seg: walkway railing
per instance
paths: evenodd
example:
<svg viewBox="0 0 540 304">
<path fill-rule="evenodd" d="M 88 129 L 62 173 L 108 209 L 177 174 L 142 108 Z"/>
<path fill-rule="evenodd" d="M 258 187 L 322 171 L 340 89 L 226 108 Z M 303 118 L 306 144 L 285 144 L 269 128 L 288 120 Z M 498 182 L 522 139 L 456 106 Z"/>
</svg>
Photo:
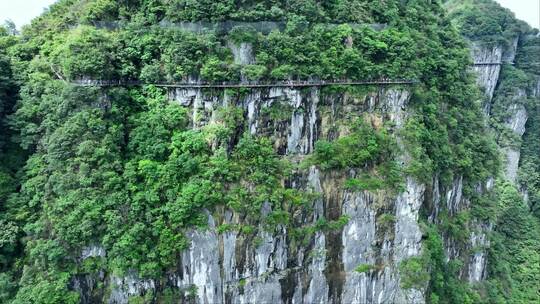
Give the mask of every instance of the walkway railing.
<svg viewBox="0 0 540 304">
<path fill-rule="evenodd" d="M 71 84 L 79 86 L 92 86 L 105 87 L 153 85 L 159 87 L 184 88 L 261 88 L 284 87 L 318 87 L 344 85 L 412 85 L 418 82 L 417 80 L 399 79 L 382 79 L 380 80 L 364 80 L 360 81 L 354 80 L 324 80 L 318 81 L 314 80 L 296 81 L 280 81 L 272 82 L 256 81 L 234 82 L 187 82 L 165 83 L 146 83 L 141 81 L 131 80 L 80 80 L 70 82 Z"/>
</svg>

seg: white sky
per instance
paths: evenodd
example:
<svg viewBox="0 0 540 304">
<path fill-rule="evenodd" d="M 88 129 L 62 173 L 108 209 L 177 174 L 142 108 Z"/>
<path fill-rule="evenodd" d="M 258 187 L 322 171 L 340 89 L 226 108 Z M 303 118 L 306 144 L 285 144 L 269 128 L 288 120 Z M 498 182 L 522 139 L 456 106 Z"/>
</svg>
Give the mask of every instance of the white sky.
<svg viewBox="0 0 540 304">
<path fill-rule="evenodd" d="M 10 19 L 20 28 L 21 26 L 29 23 L 31 19 L 41 14 L 44 8 L 55 2 L 57 0 L 0 0 L 0 23 L 4 23 L 4 20 Z M 495 0 L 503 6 L 508 8 L 514 12 L 518 18 L 527 22 L 533 27 L 540 28 L 540 0 Z"/>
<path fill-rule="evenodd" d="M 46 7 L 57 1 L 55 0 L 0 0 L 0 24 L 3 24 L 5 20 L 10 19 L 16 24 L 18 28 L 29 23 L 32 19 L 40 15 Z"/>
<path fill-rule="evenodd" d="M 533 27 L 540 29 L 540 0 L 496 0 L 500 5 L 509 9 L 514 12 L 517 18 L 525 21 Z"/>
</svg>

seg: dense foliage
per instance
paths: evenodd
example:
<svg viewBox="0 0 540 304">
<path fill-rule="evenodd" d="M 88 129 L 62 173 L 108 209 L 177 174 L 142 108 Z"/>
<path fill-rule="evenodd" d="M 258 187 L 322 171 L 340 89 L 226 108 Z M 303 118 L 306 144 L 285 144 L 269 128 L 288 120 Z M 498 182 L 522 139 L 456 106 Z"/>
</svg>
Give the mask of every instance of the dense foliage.
<svg viewBox="0 0 540 304">
<path fill-rule="evenodd" d="M 528 202 L 530 209 L 535 216 L 540 220 L 540 157 L 538 157 L 540 149 L 540 117 L 540 107 L 537 94 L 536 99 L 532 98 L 526 100 L 525 104 L 528 114 L 528 118 L 526 128 L 521 147 L 521 154 L 519 178 L 520 184 L 522 188 L 527 190 L 528 196 Z M 540 37 L 528 36 L 524 41 L 516 57 L 516 66 L 526 73 L 527 81 L 518 86 L 522 88 L 527 85 L 526 89 L 529 93 L 536 90 L 538 95 L 538 77 L 540 77 L 540 65 L 537 54 L 540 52 Z"/>
<path fill-rule="evenodd" d="M 346 188 L 353 191 L 392 189 L 396 190 L 401 189 L 402 179 L 402 174 L 398 165 L 394 158 L 399 152 L 396 144 L 393 139 L 386 130 L 377 130 L 372 126 L 368 125 L 361 117 L 350 125 L 350 134 L 341 137 L 332 142 L 321 140 L 317 142 L 313 153 L 305 163 L 319 166 L 323 170 L 339 170 L 356 169 L 364 172 L 353 178 L 349 179 L 345 185 Z"/>
<path fill-rule="evenodd" d="M 516 34 L 525 33 L 529 30 L 529 26 L 523 21 L 516 19 L 513 13 L 509 10 L 501 7 L 497 2 L 489 0 L 447 0 L 446 3 L 451 16 L 458 26 L 462 34 L 466 37 L 477 42 L 492 44 L 498 44 L 504 46 L 509 46 L 516 37 Z"/>
<path fill-rule="evenodd" d="M 540 233 L 540 221 L 532 215 L 527 205 L 513 185 L 506 183 L 497 186 L 498 201 L 501 209 L 492 239 L 492 245 L 489 250 L 490 255 L 489 266 L 490 279 L 486 283 L 488 298 L 487 303 L 530 303 L 537 302 L 540 296 L 540 289 L 537 284 L 540 277 Z"/>
<path fill-rule="evenodd" d="M 14 76 L 10 58 L 7 49 L 12 46 L 18 41 L 4 28 L 0 26 L 0 302 L 6 302 L 11 296 L 16 289 L 16 284 L 13 280 L 8 271 L 16 261 L 16 257 L 20 254 L 19 240 L 22 236 L 21 231 L 14 218 L 10 217 L 6 212 L 9 208 L 7 202 L 10 195 L 16 191 L 19 184 L 16 173 L 24 159 L 24 154 L 21 150 L 16 142 L 16 132 L 10 129 L 8 116 L 12 113 L 13 107 L 16 101 L 18 89 L 18 84 Z"/>
<path fill-rule="evenodd" d="M 243 111 L 227 106 L 213 124 L 197 129 L 183 107 L 167 102 L 166 92 L 150 84 L 196 79 L 218 82 L 229 80 L 342 79 L 417 78 L 403 136 L 402 151 L 390 125 L 376 127 L 359 118 L 349 123 L 347 135 L 318 142 L 306 164 L 319 166 L 323 171 L 358 170 L 358 175 L 342 185 L 350 191 L 400 190 L 406 173 L 427 184 L 437 175 L 445 185 L 463 176 L 467 193 L 499 169 L 495 141 L 487 131 L 480 109 L 480 96 L 468 71 L 469 51 L 438 1 L 422 0 L 242 1 L 60 0 L 16 37 L 0 31 L 0 268 L 0 302 L 27 303 L 78 303 L 79 295 L 70 287 L 73 277 L 102 271 L 122 275 L 135 270 L 141 277 L 159 279 L 177 266 L 179 253 L 190 244 L 184 233 L 191 227 L 207 225 L 207 213 L 226 207 L 245 215 L 242 225 L 221 225 L 216 229 L 221 233 L 233 229 L 251 237 L 259 223 L 270 231 L 278 225 L 290 226 L 291 236 L 304 241 L 316 231 L 335 231 L 347 224 L 347 218 L 319 219 L 314 225 L 303 225 L 292 218 L 296 211 L 310 204 L 311 196 L 294 189 L 289 181 L 294 170 L 300 170 L 278 154 L 268 137 L 248 134 Z M 425 254 L 402 265 L 405 289 L 427 283 L 431 303 L 461 303 L 460 294 L 472 301 L 479 297 L 459 278 L 460 260 L 446 263 L 441 237 L 446 227 L 426 227 Z M 226 33 L 184 31 L 181 27 L 162 25 L 201 21 L 220 22 L 229 21 L 276 21 L 286 26 L 263 35 L 254 28 L 236 28 Z M 103 89 L 73 86 L 70 81 L 91 79 L 139 80 L 148 85 Z M 246 42 L 254 49 L 250 64 L 239 64 L 231 49 Z M 108 255 L 81 261 L 77 258 L 83 247 L 103 245 Z M 396 160 L 396 154 L 406 154 L 412 163 L 404 169 Z M 527 153 L 532 172 L 538 169 L 534 149 Z M 385 213 L 378 218 L 380 223 L 394 223 L 395 219 Z M 268 109 L 271 119 L 280 119 L 280 110 Z M 265 204 L 272 206 L 270 215 L 260 216 Z M 360 265 L 358 272 L 369 272 L 374 266 Z M 368 24 L 386 23 L 382 31 Z M 504 250 L 514 250 L 522 245 L 509 244 Z M 347 89 L 337 88 L 332 94 L 340 94 Z M 243 96 L 241 92 L 232 92 L 235 99 Z M 485 32 L 468 35 L 477 38 Z M 534 223 L 526 231 L 535 231 Z"/>
</svg>

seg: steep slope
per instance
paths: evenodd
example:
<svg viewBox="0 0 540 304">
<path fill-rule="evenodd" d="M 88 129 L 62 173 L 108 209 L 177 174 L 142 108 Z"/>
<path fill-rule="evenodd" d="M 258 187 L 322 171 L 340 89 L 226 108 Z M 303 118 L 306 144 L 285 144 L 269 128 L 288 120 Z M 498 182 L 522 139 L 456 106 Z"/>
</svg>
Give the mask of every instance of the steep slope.
<svg viewBox="0 0 540 304">
<path fill-rule="evenodd" d="M 506 99 L 498 74 L 516 79 L 505 67 L 477 67 L 487 98 L 476 88 L 469 50 L 438 1 L 421 0 L 401 1 L 155 1 L 61 0 L 16 38 L 9 36 L 9 66 L 21 86 L 16 106 L 9 106 L 9 135 L 28 155 L 14 178 L 20 187 L 7 188 L 2 210 L 2 226 L 13 227 L 10 243 L 2 243 L 0 294 L 9 303 L 254 303 L 389 303 L 455 303 L 487 301 L 501 296 L 505 289 L 520 292 L 527 286 L 509 287 L 522 277 L 507 278 L 510 269 L 492 259 L 515 265 L 506 252 L 524 249 L 522 242 L 505 243 L 506 221 L 517 215 L 530 219 L 528 209 L 500 208 L 494 200 L 512 206 L 511 185 L 498 180 L 500 147 L 509 158 L 504 175 L 510 182 L 519 180 L 532 205 L 536 206 L 538 180 L 517 178 L 516 146 L 489 129 L 482 108 L 494 116 L 493 129 L 507 125 L 526 140 L 521 153 L 528 164 L 522 169 L 537 172 L 533 111 L 518 98 Z M 525 42 L 516 38 L 511 47 L 497 46 L 491 49 L 475 45 L 474 59 L 534 62 Z M 339 79 L 380 82 L 379 86 L 324 85 Z M 522 233 L 524 243 L 535 234 L 533 221 Z M 239 85 L 226 88 L 200 88 L 200 84 Z M 388 84 L 388 79 L 412 80 L 400 85 Z M 525 86 L 516 96 L 530 94 Z M 307 81 L 302 89 L 291 85 Z"/>
<path fill-rule="evenodd" d="M 537 125 L 540 118 L 538 114 L 539 101 L 538 88 L 540 81 L 540 39 L 538 30 L 532 30 L 524 23 L 515 19 L 512 13 L 489 1 L 450 1 L 449 6 L 456 21 L 464 36 L 471 40 L 474 47 L 473 57 L 476 62 L 491 62 L 500 64 L 475 66 L 475 70 L 479 73 L 478 82 L 486 91 L 485 108 L 504 160 L 503 173 L 496 185 L 496 202 L 493 206 L 492 217 L 489 221 L 494 227 L 488 227 L 490 243 L 487 273 L 487 281 L 482 288 L 487 294 L 487 301 L 493 303 L 513 303 L 536 302 L 540 299 L 540 274 L 538 265 L 540 264 L 540 223 L 537 213 L 538 199 L 536 194 L 528 195 L 538 191 L 538 162 L 540 151 L 537 144 L 540 132 Z"/>
</svg>

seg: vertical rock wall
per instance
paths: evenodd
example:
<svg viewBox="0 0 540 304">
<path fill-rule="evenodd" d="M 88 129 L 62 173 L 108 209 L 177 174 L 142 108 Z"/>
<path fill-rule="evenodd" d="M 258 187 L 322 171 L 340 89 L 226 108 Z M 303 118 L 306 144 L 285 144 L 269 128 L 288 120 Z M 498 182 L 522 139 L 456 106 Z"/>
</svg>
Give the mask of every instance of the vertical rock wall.
<svg viewBox="0 0 540 304">
<path fill-rule="evenodd" d="M 505 119 L 501 122 L 515 137 L 520 139 L 525 132 L 525 126 L 529 115 L 522 101 L 530 96 L 535 97 L 540 89 L 533 87 L 529 93 L 525 89 L 528 84 L 519 84 L 513 91 L 513 93 L 498 97 L 498 102 L 504 102 L 504 109 Z M 486 278 L 486 250 L 490 244 L 488 236 L 493 227 L 492 223 L 486 222 L 475 221 L 471 224 L 470 247 L 472 254 L 468 264 L 468 276 L 469 282 L 478 282 Z M 473 42 L 472 55 L 474 63 L 504 63 L 513 65 L 518 49 L 520 38 L 516 36 L 506 48 L 500 45 L 487 45 Z M 474 70 L 477 75 L 477 82 L 479 87 L 483 88 L 487 98 L 484 103 L 484 110 L 489 119 L 493 105 L 493 97 L 497 92 L 496 88 L 501 84 L 500 73 L 504 66 L 498 65 L 486 65 L 484 66 L 475 66 Z M 520 157 L 520 144 L 503 144 L 500 149 L 504 159 L 504 178 L 512 183 L 516 183 Z M 493 186 L 493 179 L 489 179 L 484 187 L 479 187 L 478 192 L 489 191 Z"/>
<path fill-rule="evenodd" d="M 349 192 L 342 187 L 344 180 L 355 176 L 356 172 L 322 172 L 314 166 L 298 174 L 290 183 L 298 188 L 320 194 L 313 202 L 312 212 L 304 212 L 301 217 L 304 225 L 312 225 L 321 219 L 335 220 L 344 215 L 350 219 L 341 231 L 316 231 L 306 244 L 298 244 L 291 238 L 289 228 L 282 226 L 271 232 L 260 226 L 255 236 L 248 236 L 233 230 L 218 234 L 217 227 L 223 224 L 241 224 L 244 220 L 242 215 L 229 210 L 207 211 L 208 227 L 204 230 L 193 230 L 186 233 L 193 243 L 182 255 L 179 267 L 163 282 L 139 279 L 135 272 L 123 277 L 109 276 L 110 292 L 105 296 L 109 303 L 127 303 L 130 297 L 153 293 L 164 286 L 173 286 L 199 303 L 424 303 L 426 287 L 415 289 L 402 289 L 399 264 L 407 259 L 420 255 L 422 234 L 418 223 L 420 206 L 428 199 L 433 207 L 429 220 L 436 223 L 441 210 L 446 210 L 451 217 L 470 207 L 470 203 L 463 195 L 463 178 L 458 176 L 449 186 L 442 186 L 436 176 L 429 188 L 407 177 L 405 190 L 397 195 L 384 192 Z M 348 121 L 364 114 L 379 122 L 391 121 L 396 131 L 403 127 L 407 116 L 408 91 L 401 89 L 381 89 L 361 97 L 347 95 L 324 95 L 316 87 L 300 90 L 289 88 L 254 89 L 241 97 L 197 89 L 170 89 L 169 99 L 189 109 L 193 128 L 200 128 L 217 122 L 222 107 L 235 107 L 243 109 L 247 133 L 271 137 L 278 153 L 301 158 L 313 151 L 315 142 L 320 139 L 332 140 L 348 132 Z M 489 245 L 488 233 L 493 228 L 489 222 L 472 221 L 469 245 L 465 247 L 447 235 L 444 239 L 447 260 L 461 258 L 467 261 L 462 273 L 471 283 L 483 280 L 486 274 L 486 249 Z M 500 71 L 501 65 L 475 66 L 479 85 L 486 90 L 486 102 L 485 111 L 489 114 Z M 475 62 L 492 62 L 513 61 L 516 52 L 505 50 L 501 47 L 484 47 L 475 44 L 473 54 Z M 523 135 L 527 114 L 523 107 L 518 102 L 510 107 L 506 125 L 519 136 Z M 231 47 L 237 64 L 253 64 L 249 44 Z M 507 178 L 514 180 L 519 158 L 507 150 Z M 281 118 L 270 118 L 267 111 L 275 105 L 284 109 Z M 382 224 L 379 218 L 384 210 L 395 219 L 390 226 Z M 106 255 L 101 249 L 88 248 L 81 256 Z M 476 189 L 481 194 L 494 187 L 491 179 Z M 398 136 L 398 144 L 403 150 L 399 159 L 403 165 L 409 161 Z M 261 211 L 263 216 L 271 212 L 272 206 L 266 204 Z M 77 280 L 79 288 L 84 295 L 84 280 Z M 367 266 L 367 270 L 355 271 L 361 265 Z"/>
<path fill-rule="evenodd" d="M 183 253 L 179 269 L 169 279 L 169 283 L 181 290 L 196 289 L 196 303 L 424 303 L 424 289 L 404 290 L 400 285 L 399 263 L 421 253 L 421 233 L 418 221 L 420 207 L 424 199 L 425 187 L 408 177 L 405 191 L 399 194 L 345 191 L 342 186 L 346 178 L 355 176 L 355 172 L 323 172 L 313 166 L 292 181 L 299 188 L 319 194 L 319 198 L 313 201 L 313 211 L 304 213 L 304 225 L 310 225 L 320 219 L 335 220 L 344 215 L 349 216 L 349 221 L 341 231 L 318 231 L 310 239 L 308 244 L 294 244 L 286 227 L 282 226 L 272 233 L 259 226 L 255 239 L 233 230 L 217 234 L 216 227 L 222 224 L 240 224 L 243 216 L 228 210 L 220 210 L 208 215 L 208 229 L 190 231 L 191 247 Z M 253 134 L 273 136 L 276 149 L 284 154 L 302 156 L 313 151 L 314 143 L 321 138 L 333 138 L 347 132 L 347 121 L 365 113 L 383 121 L 392 121 L 398 130 L 403 126 L 406 116 L 405 108 L 410 95 L 407 91 L 399 89 L 383 89 L 360 98 L 346 95 L 323 96 L 317 88 L 298 90 L 287 88 L 274 88 L 265 90 L 256 90 L 236 100 L 228 96 L 205 93 L 201 90 L 175 89 L 168 94 L 172 100 L 190 109 L 194 127 L 199 128 L 214 122 L 218 110 L 225 106 L 243 107 L 246 119 L 246 130 Z M 137 285 L 127 278 L 116 278 L 109 303 L 125 303 L 130 296 L 147 293 L 155 283 L 142 281 Z M 278 103 L 290 111 L 284 123 L 269 120 L 266 109 Z M 378 218 L 383 204 L 396 220 L 390 226 L 379 223 Z M 355 270 L 359 265 L 371 265 L 370 271 L 360 273 Z M 271 206 L 267 205 L 261 211 L 263 216 L 271 211 Z"/>
<path fill-rule="evenodd" d="M 474 64 L 483 64 L 481 65 L 475 65 L 473 69 L 477 76 L 477 84 L 483 89 L 486 96 L 483 106 L 484 112 L 489 115 L 491 108 L 491 102 L 499 77 L 501 69 L 503 50 L 502 46 L 494 45 L 496 46 L 485 45 L 478 43 L 473 43 L 472 48 L 472 56 Z"/>
</svg>

